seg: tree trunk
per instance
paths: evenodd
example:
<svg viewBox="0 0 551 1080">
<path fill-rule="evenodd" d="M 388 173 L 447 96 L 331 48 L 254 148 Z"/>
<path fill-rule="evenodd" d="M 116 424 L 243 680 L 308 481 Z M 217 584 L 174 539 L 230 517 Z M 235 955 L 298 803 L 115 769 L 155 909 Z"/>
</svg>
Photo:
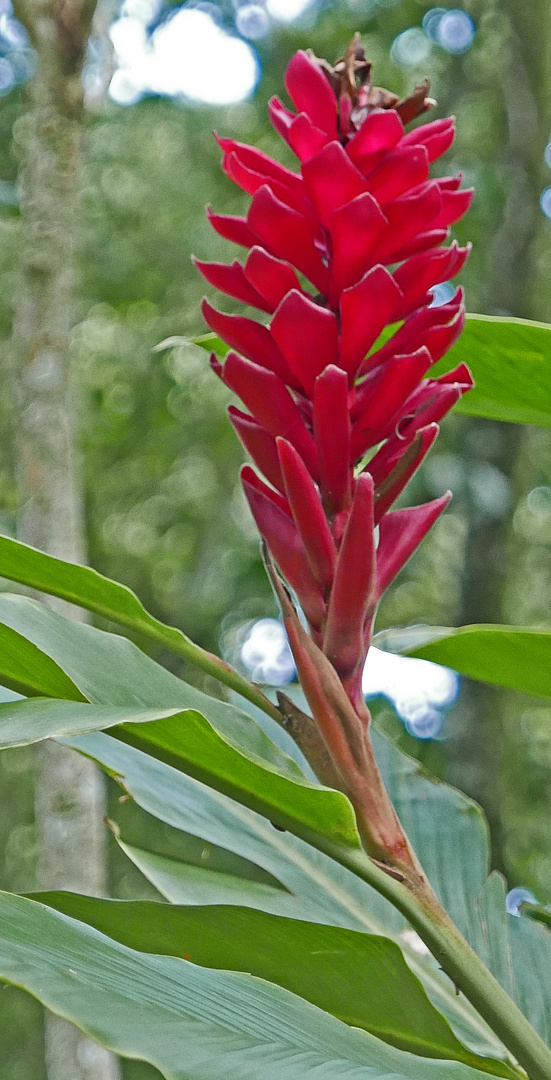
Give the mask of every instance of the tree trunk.
<svg viewBox="0 0 551 1080">
<path fill-rule="evenodd" d="M 76 318 L 77 268 L 79 241 L 79 165 L 83 128 L 83 98 L 81 70 L 94 4 L 92 0 L 19 0 L 14 11 L 29 31 L 38 58 L 37 71 L 28 88 L 28 108 L 14 132 L 20 156 L 21 230 L 19 273 L 15 299 L 12 343 L 13 383 L 17 418 L 15 451 L 20 510 L 18 528 L 20 539 L 66 560 L 83 562 L 86 556 L 80 471 L 75 439 L 76 402 L 69 361 L 69 335 Z M 39 840 L 38 881 L 41 889 L 69 889 L 86 893 L 106 893 L 103 779 L 95 766 L 74 752 L 55 743 L 45 743 L 37 751 L 35 810 Z M 45 1020 L 45 1056 L 49 1080 L 115 1080 L 119 1075 L 117 1059 L 82 1036 L 70 1023 L 47 1013 Z M 82 615 L 68 604 L 47 600 L 54 607 L 75 619 Z"/>
</svg>

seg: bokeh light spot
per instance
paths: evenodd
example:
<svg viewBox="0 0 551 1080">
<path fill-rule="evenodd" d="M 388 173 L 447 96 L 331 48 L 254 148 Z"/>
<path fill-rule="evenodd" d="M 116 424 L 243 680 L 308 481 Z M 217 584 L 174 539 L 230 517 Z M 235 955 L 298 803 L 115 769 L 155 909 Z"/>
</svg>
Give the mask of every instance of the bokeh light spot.
<svg viewBox="0 0 551 1080">
<path fill-rule="evenodd" d="M 29 35 L 24 26 L 17 19 L 10 17 L 9 12 L 5 10 L 0 16 L 0 36 L 3 43 L 16 50 L 29 49 L 31 45 Z"/>
<path fill-rule="evenodd" d="M 444 282 L 436 285 L 430 289 L 433 297 L 430 306 L 433 307 L 440 306 L 450 301 L 455 291 L 454 286 L 449 282 Z"/>
<path fill-rule="evenodd" d="M 236 12 L 235 21 L 238 31 L 245 37 L 252 40 L 262 39 L 267 34 L 270 28 L 270 17 L 265 7 L 259 4 L 252 3 L 240 6 Z"/>
<path fill-rule="evenodd" d="M 526 502 L 529 512 L 541 521 L 547 521 L 551 522 L 551 487 L 545 486 L 540 486 L 531 490 L 526 497 Z"/>
<path fill-rule="evenodd" d="M 480 514 L 487 518 L 498 519 L 504 517 L 510 508 L 513 500 L 511 483 L 507 476 L 496 466 L 489 462 L 481 462 L 469 468 L 468 477 L 468 486 L 474 505 Z"/>
<path fill-rule="evenodd" d="M 472 45 L 475 33 L 475 23 L 468 13 L 460 9 L 452 9 L 445 12 L 438 21 L 436 32 L 436 39 L 439 45 L 451 54 L 460 54 L 468 50 Z"/>
<path fill-rule="evenodd" d="M 0 56 L 0 95 L 5 95 L 12 89 L 15 84 L 15 74 L 12 66 L 6 58 Z"/>
<path fill-rule="evenodd" d="M 428 739 L 437 737 L 442 728 L 444 720 L 443 710 L 452 704 L 458 694 L 459 680 L 457 674 L 449 669 L 425 660 L 395 655 L 372 647 L 369 652 L 362 683 L 364 693 L 367 698 L 382 695 L 388 698 L 403 721 L 409 733 L 418 739 Z"/>
<path fill-rule="evenodd" d="M 421 27 L 411 27 L 394 38 L 390 50 L 392 59 L 401 66 L 414 66 L 423 63 L 427 58 L 430 52 L 431 46 L 430 41 Z"/>
<path fill-rule="evenodd" d="M 266 8 L 269 14 L 276 20 L 284 22 L 290 22 L 298 18 L 311 6 L 312 0 L 267 0 Z"/>
<path fill-rule="evenodd" d="M 526 902 L 533 904 L 537 904 L 537 899 L 530 890 L 522 887 L 515 887 L 508 892 L 506 898 L 506 910 L 508 914 L 519 917 L 521 916 L 520 908 L 521 904 Z"/>
<path fill-rule="evenodd" d="M 441 19 L 448 9 L 441 7 L 435 7 L 426 12 L 422 20 L 422 27 L 426 34 L 432 41 L 437 42 L 438 40 L 438 27 Z"/>
<path fill-rule="evenodd" d="M 264 618 L 254 623 L 241 647 L 241 660 L 250 674 L 253 681 L 278 686 L 286 685 L 294 679 L 296 670 L 284 627 L 274 618 Z"/>
<path fill-rule="evenodd" d="M 540 198 L 540 206 L 545 216 L 549 219 L 551 219 L 551 186 L 547 186 L 542 192 Z"/>
</svg>

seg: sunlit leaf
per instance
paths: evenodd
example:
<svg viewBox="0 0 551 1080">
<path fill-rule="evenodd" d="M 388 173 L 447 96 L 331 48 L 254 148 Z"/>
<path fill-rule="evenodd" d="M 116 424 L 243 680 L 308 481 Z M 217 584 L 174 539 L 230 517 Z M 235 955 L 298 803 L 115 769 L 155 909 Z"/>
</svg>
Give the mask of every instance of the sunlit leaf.
<svg viewBox="0 0 551 1080">
<path fill-rule="evenodd" d="M 360 848 L 353 809 L 345 795 L 302 779 L 298 768 L 274 746 L 274 758 L 281 757 L 285 771 L 241 748 L 211 725 L 204 715 L 191 708 L 187 710 L 171 709 L 146 710 L 43 699 L 32 699 L 0 705 L 0 748 L 24 745 L 51 737 L 73 736 L 111 728 L 116 738 L 138 748 L 263 814 L 283 828 L 289 827 L 306 835 L 320 834 L 336 844 Z M 101 698 L 101 671 L 98 670 L 96 695 Z"/>
<path fill-rule="evenodd" d="M 241 676 L 227 668 L 221 668 L 219 660 L 195 644 L 180 630 L 162 623 L 149 613 L 129 588 L 102 575 L 90 568 L 58 559 L 10 537 L 0 536 L 0 576 L 38 591 L 56 596 L 148 637 L 200 667 L 214 677 L 219 679 L 247 698 L 258 699 L 258 693 Z"/>
<path fill-rule="evenodd" d="M 87 923 L 133 949 L 166 955 L 180 956 L 202 966 L 249 973 L 289 990 L 355 1027 L 363 1028 L 393 1045 L 423 1056 L 459 1060 L 499 1075 L 513 1075 L 502 1063 L 486 1061 L 469 1053 L 454 1036 L 448 1023 L 432 1006 L 422 986 L 405 963 L 401 949 L 388 938 L 276 916 L 260 911 L 226 906 L 184 907 L 155 903 L 100 900 L 71 893 L 41 893 L 32 898 Z"/>
<path fill-rule="evenodd" d="M 433 661 L 452 668 L 470 678 L 540 696 L 551 696 L 551 630 L 539 630 L 488 624 L 474 625 L 456 628 L 421 626 L 388 630 L 376 635 L 374 642 L 378 647 L 389 651 Z"/>
<path fill-rule="evenodd" d="M 385 1080 L 472 1080 L 481 1074 L 464 1064 L 420 1058 L 406 1053 L 346 1024 L 285 990 L 245 974 L 214 970 L 177 958 L 139 953 L 72 919 L 31 900 L 0 893 L 0 979 L 28 990 L 49 1008 L 79 1026 L 96 1041 L 123 1056 L 137 1058 L 153 1063 L 168 1080 L 220 1080 L 221 1075 L 241 1080 L 309 1080 L 324 1074 L 335 1080 Z"/>
<path fill-rule="evenodd" d="M 458 342 L 434 370 L 436 374 L 465 362 L 469 365 L 475 379 L 475 388 L 465 395 L 456 407 L 457 411 L 473 416 L 551 427 L 551 325 L 506 317 L 478 315 L 468 315 L 465 328 Z"/>
</svg>

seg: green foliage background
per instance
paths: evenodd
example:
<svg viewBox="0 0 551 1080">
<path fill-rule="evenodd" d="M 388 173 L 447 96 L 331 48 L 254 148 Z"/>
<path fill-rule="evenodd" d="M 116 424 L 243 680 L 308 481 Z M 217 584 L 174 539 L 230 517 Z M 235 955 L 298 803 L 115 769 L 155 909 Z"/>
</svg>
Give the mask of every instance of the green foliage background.
<svg viewBox="0 0 551 1080">
<path fill-rule="evenodd" d="M 472 49 L 456 58 L 435 47 L 420 69 L 398 67 L 390 58 L 390 44 L 397 33 L 419 23 L 430 4 L 417 0 L 378 4 L 351 0 L 327 4 L 312 25 L 276 30 L 258 46 L 264 74 L 252 101 L 214 109 L 151 98 L 126 109 L 107 101 L 89 119 L 82 207 L 85 225 L 80 318 L 73 335 L 74 362 L 81 390 L 82 459 L 86 486 L 88 541 L 91 565 L 135 588 L 146 606 L 208 648 L 230 647 L 234 629 L 249 619 L 275 612 L 260 561 L 257 538 L 236 480 L 242 452 L 225 416 L 226 391 L 209 371 L 206 354 L 190 345 L 160 354 L 151 350 L 165 336 L 201 333 L 202 281 L 190 266 L 190 256 L 229 258 L 230 248 L 207 226 L 202 209 L 207 198 L 220 212 L 239 212 L 247 201 L 222 174 L 212 128 L 290 161 L 266 120 L 266 100 L 280 89 L 284 67 L 295 48 L 308 46 L 331 59 L 341 54 L 352 33 L 359 28 L 375 67 L 375 81 L 403 92 L 428 73 L 440 115 L 456 114 L 458 135 L 443 170 L 462 171 L 478 191 L 472 210 L 456 232 L 460 241 L 472 240 L 475 248 L 463 277 L 469 310 L 551 320 L 551 227 L 539 209 L 539 194 L 550 178 L 542 156 L 551 130 L 551 12 L 544 0 L 522 9 L 511 0 L 475 0 L 464 4 L 478 26 Z M 454 488 L 453 506 L 385 599 L 378 627 L 414 622 L 451 624 L 484 621 L 548 626 L 551 565 L 551 439 L 548 432 L 456 416 L 447 421 L 437 447 L 407 495 L 414 502 Z M 388 708 L 381 712 L 381 724 L 410 752 L 483 803 L 492 825 L 495 865 L 506 872 L 510 883 L 530 886 L 543 903 L 551 899 L 550 807 L 551 709 L 549 702 L 465 684 L 440 742 L 417 743 Z M 0 886 L 17 891 L 33 889 L 32 751 L 6 751 L 0 759 Z M 3 991 L 0 1028 L 1 1080 L 43 1080 L 39 1008 L 12 989 Z M 18 226 L 18 210 L 9 204 L 0 209 L 0 335 L 9 338 Z M 0 100 L 0 180 L 16 183 L 18 130 L 24 112 L 19 90 Z M 0 522 L 3 531 L 14 531 L 9 400 L 1 403 Z M 113 790 L 110 814 L 150 848 L 165 852 L 175 841 L 168 828 L 144 837 L 145 820 Z M 114 897 L 153 897 L 153 889 L 118 851 L 112 850 L 111 887 Z M 124 1064 L 126 1080 L 146 1080 L 154 1071 L 141 1063 Z M 200 681 L 190 668 L 185 677 Z"/>
</svg>

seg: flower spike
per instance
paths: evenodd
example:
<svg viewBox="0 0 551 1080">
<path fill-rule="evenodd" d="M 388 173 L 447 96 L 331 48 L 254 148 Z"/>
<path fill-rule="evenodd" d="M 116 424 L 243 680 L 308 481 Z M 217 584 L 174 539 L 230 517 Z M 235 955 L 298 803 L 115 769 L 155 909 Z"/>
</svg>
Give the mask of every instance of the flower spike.
<svg viewBox="0 0 551 1080">
<path fill-rule="evenodd" d="M 229 408 L 231 422 L 260 474 L 244 465 L 243 486 L 257 526 L 271 554 L 265 563 L 280 605 L 300 679 L 318 731 L 312 742 L 323 772 L 352 799 L 366 849 L 401 874 L 420 872 L 382 785 L 369 740 L 369 714 L 362 695 L 362 675 L 378 601 L 448 504 L 450 494 L 421 506 L 390 510 L 436 440 L 439 422 L 473 383 L 465 363 L 434 379 L 429 370 L 453 346 L 466 319 L 461 288 L 445 305 L 433 306 L 433 287 L 454 278 L 464 267 L 471 246 L 446 245 L 450 227 L 468 210 L 473 192 L 461 188 L 461 177 L 430 178 L 430 165 L 452 145 L 454 118 L 433 121 L 406 132 L 407 124 L 434 105 L 424 81 L 405 99 L 372 84 L 371 67 L 356 36 L 335 66 L 301 50 L 289 63 L 285 83 L 296 113 L 275 96 L 268 105 L 273 127 L 295 153 L 301 166 L 294 172 L 257 149 L 220 137 L 225 173 L 252 197 L 246 218 L 207 213 L 217 233 L 248 249 L 244 264 L 196 263 L 204 278 L 227 295 L 267 314 L 270 324 L 218 311 L 204 301 L 206 323 L 233 348 L 223 363 L 213 356 L 212 368 L 248 409 Z M 306 632 L 271 558 L 302 606 L 310 630 Z"/>
</svg>

